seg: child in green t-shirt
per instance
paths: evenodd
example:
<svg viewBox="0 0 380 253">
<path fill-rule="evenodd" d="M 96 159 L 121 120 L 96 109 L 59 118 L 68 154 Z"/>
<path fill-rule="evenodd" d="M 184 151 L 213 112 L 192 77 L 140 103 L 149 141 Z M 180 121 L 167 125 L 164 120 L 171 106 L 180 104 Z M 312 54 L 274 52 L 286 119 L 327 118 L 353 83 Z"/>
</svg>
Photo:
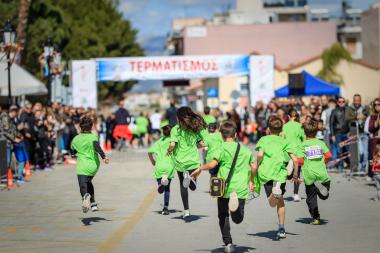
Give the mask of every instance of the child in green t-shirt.
<svg viewBox="0 0 380 253">
<path fill-rule="evenodd" d="M 195 113 L 188 107 L 180 107 L 177 112 L 178 125 L 172 128 L 171 133 L 171 143 L 168 149 L 167 153 L 172 159 L 180 181 L 180 189 L 184 210 L 183 219 L 187 219 L 190 215 L 188 199 L 188 188 L 193 191 L 196 189 L 196 181 L 191 178 L 190 175 L 194 170 L 200 166 L 200 161 L 198 147 L 204 146 L 203 141 L 205 130 L 207 126 L 202 117 Z"/>
<path fill-rule="evenodd" d="M 283 123 L 279 117 L 275 116 L 271 116 L 269 119 L 269 130 L 270 134 L 261 138 L 257 144 L 256 149 L 258 152 L 257 160 L 258 168 L 257 172 L 260 183 L 263 184 L 269 203 L 270 207 L 277 207 L 279 226 L 277 235 L 277 239 L 284 238 L 286 237 L 284 224 L 285 220 L 285 206 L 283 196 L 285 192 L 285 188 L 288 172 L 285 164 L 289 161 L 289 155 L 293 162 L 294 167 L 293 180 L 298 182 L 298 169 L 297 160 L 291 147 L 285 139 L 279 136 L 282 131 Z"/>
<path fill-rule="evenodd" d="M 155 166 L 153 175 L 156 179 L 158 184 L 158 193 L 160 194 L 164 193 L 164 207 L 161 213 L 164 215 L 169 215 L 169 211 L 168 209 L 170 197 L 170 183 L 174 176 L 174 167 L 171 158 L 166 155 L 166 151 L 167 151 L 170 145 L 171 140 L 170 135 L 171 128 L 168 121 L 162 121 L 161 123 L 162 137 L 158 140 L 149 148 L 148 152 L 148 156 L 153 166 Z"/>
<path fill-rule="evenodd" d="M 237 129 L 235 123 L 231 121 L 226 121 L 221 124 L 220 131 L 224 140 L 224 142 L 219 150 L 215 154 L 209 163 L 205 164 L 195 171 L 190 175 L 197 178 L 203 170 L 210 170 L 218 166 L 219 166 L 218 177 L 227 180 L 236 152 L 238 152 L 235 167 L 233 169 L 231 179 L 224 192 L 224 196 L 218 198 L 218 214 L 220 229 L 222 233 L 223 242 L 225 243 L 225 252 L 234 252 L 234 248 L 230 232 L 229 213 L 234 223 L 238 224 L 242 222 L 244 217 L 244 207 L 246 199 L 249 197 L 250 190 L 253 191 L 253 174 L 255 174 L 256 167 L 255 160 L 250 150 L 246 147 L 236 142 L 236 133 Z M 240 145 L 240 150 L 238 151 L 238 145 Z"/>
<path fill-rule="evenodd" d="M 203 163 L 208 163 L 212 161 L 215 157 L 217 157 L 219 150 L 224 142 L 221 134 L 218 128 L 218 125 L 215 121 L 214 123 L 210 123 L 208 126 L 208 133 L 204 135 L 204 139 L 205 149 L 206 151 L 204 155 L 205 157 L 205 162 Z M 217 175 L 219 167 L 220 166 L 216 166 L 216 167 L 209 171 L 211 175 L 212 176 Z"/>
<path fill-rule="evenodd" d="M 310 224 L 316 225 L 320 225 L 320 217 L 317 200 L 317 195 L 321 200 L 326 200 L 329 196 L 330 182 L 330 178 L 327 171 L 326 164 L 331 158 L 332 156 L 329 150 L 324 142 L 315 138 L 318 131 L 318 124 L 314 121 L 302 124 L 306 135 L 306 140 L 299 146 L 297 154 L 299 164 L 304 165 L 302 166 L 307 198 L 306 202 L 313 220 Z"/>
<path fill-rule="evenodd" d="M 136 121 L 136 133 L 138 140 L 138 147 L 144 147 L 148 142 L 148 134 L 147 136 L 149 125 L 149 121 L 147 117 L 146 117 L 144 113 L 141 113 L 140 116 L 137 117 L 135 121 Z"/>
<path fill-rule="evenodd" d="M 104 163 L 109 164 L 109 159 L 105 155 L 102 149 L 99 144 L 98 137 L 96 134 L 91 133 L 93 125 L 93 120 L 88 116 L 82 116 L 79 124 L 81 133 L 74 138 L 71 143 L 71 148 L 74 154 L 77 153 L 77 175 L 81 194 L 82 198 L 82 212 L 87 213 L 91 207 L 91 211 L 98 211 L 98 207 L 95 201 L 94 188 L 92 181 L 98 170 L 100 164 L 98 154 L 100 155 Z"/>
<path fill-rule="evenodd" d="M 288 142 L 291 147 L 296 150 L 301 143 L 306 139 L 305 134 L 301 124 L 299 122 L 299 116 L 298 112 L 294 109 L 292 109 L 291 111 L 290 109 L 288 116 L 289 116 L 289 120 L 283 127 L 282 135 Z M 296 202 L 302 201 L 298 193 L 299 191 L 299 184 L 295 182 L 294 183 L 294 191 L 293 200 Z M 293 170 L 290 174 L 288 171 L 288 179 L 292 179 Z M 289 166 L 293 167 L 291 159 L 290 162 Z M 300 176 L 301 167 L 299 170 L 298 176 Z"/>
</svg>

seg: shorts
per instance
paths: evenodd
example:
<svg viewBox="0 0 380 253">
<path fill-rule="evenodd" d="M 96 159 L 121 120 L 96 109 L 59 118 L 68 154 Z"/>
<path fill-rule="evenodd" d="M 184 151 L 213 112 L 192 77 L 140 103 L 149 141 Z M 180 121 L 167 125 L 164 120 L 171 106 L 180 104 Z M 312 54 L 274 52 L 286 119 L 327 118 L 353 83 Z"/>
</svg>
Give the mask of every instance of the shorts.
<svg viewBox="0 0 380 253">
<path fill-rule="evenodd" d="M 271 181 L 268 181 L 265 185 L 264 183 L 264 187 L 267 197 L 269 197 L 272 193 L 273 183 L 272 179 Z M 284 195 L 286 191 L 286 183 L 282 183 L 280 187 L 282 191 L 282 195 Z"/>
</svg>

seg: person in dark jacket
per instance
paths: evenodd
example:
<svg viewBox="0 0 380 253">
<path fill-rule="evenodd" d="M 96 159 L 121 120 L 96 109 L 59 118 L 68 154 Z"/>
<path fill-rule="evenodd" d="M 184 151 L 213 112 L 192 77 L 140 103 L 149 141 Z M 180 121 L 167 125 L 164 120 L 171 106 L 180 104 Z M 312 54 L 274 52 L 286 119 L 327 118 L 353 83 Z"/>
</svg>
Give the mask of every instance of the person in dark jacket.
<svg viewBox="0 0 380 253">
<path fill-rule="evenodd" d="M 376 147 L 376 146 L 380 141 L 379 137 L 380 135 L 380 99 L 378 98 L 373 101 L 372 105 L 373 107 L 373 111 L 368 120 L 368 131 L 370 135 L 371 138 L 369 144 L 369 160 L 373 160 L 373 153 Z M 372 172 L 369 168 L 368 172 L 368 176 L 371 177 L 373 176 Z"/>
<path fill-rule="evenodd" d="M 177 107 L 176 109 L 175 104 L 173 101 L 170 103 L 170 107 L 166 110 L 166 118 L 169 122 L 169 124 L 172 128 L 173 127 L 177 124 Z"/>
<path fill-rule="evenodd" d="M 120 101 L 118 110 L 115 113 L 115 117 L 116 125 L 113 132 L 113 136 L 117 141 L 117 148 L 119 151 L 124 150 L 128 147 L 128 142 L 131 141 L 133 135 L 132 134 L 128 126 L 131 122 L 131 117 L 129 113 L 124 107 L 124 101 Z"/>
<path fill-rule="evenodd" d="M 338 99 L 337 106 L 332 112 L 330 118 L 330 126 L 332 146 L 331 145 L 332 151 L 332 159 L 334 160 L 340 157 L 342 153 L 342 149 L 339 145 L 339 144 L 347 139 L 348 127 L 346 119 L 346 109 L 347 111 L 346 103 L 345 99 L 343 97 L 339 97 Z M 341 172 L 343 169 L 343 161 L 338 162 L 338 168 Z"/>
</svg>

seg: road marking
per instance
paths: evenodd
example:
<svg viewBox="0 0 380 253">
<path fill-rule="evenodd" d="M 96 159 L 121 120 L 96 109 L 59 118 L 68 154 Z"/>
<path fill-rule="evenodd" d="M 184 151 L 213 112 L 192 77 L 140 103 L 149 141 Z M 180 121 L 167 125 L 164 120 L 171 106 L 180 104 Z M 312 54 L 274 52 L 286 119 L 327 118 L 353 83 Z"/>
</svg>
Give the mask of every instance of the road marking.
<svg viewBox="0 0 380 253">
<path fill-rule="evenodd" d="M 144 215 L 150 208 L 149 208 L 152 204 L 157 195 L 156 190 L 154 186 L 148 195 L 146 195 L 142 202 L 135 210 L 126 220 L 121 227 L 114 231 L 108 239 L 100 244 L 98 247 L 97 253 L 111 253 L 115 251 L 118 245 L 133 229 L 137 225 Z"/>
</svg>

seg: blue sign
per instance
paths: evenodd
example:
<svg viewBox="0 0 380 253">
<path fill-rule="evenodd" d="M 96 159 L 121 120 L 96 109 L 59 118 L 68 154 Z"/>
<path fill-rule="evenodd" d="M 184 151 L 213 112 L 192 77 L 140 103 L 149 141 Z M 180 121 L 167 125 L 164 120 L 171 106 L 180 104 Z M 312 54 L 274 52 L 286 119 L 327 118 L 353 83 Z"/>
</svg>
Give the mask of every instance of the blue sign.
<svg viewBox="0 0 380 253">
<path fill-rule="evenodd" d="M 210 98 L 217 98 L 219 97 L 218 90 L 218 89 L 214 87 L 209 87 L 211 88 L 207 88 L 207 97 Z"/>
</svg>

